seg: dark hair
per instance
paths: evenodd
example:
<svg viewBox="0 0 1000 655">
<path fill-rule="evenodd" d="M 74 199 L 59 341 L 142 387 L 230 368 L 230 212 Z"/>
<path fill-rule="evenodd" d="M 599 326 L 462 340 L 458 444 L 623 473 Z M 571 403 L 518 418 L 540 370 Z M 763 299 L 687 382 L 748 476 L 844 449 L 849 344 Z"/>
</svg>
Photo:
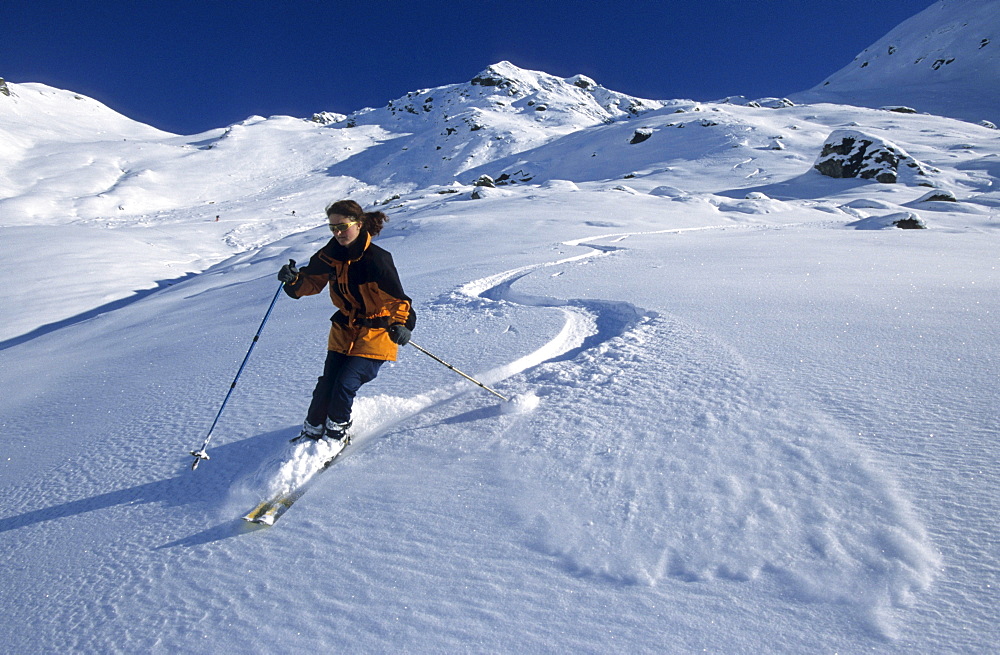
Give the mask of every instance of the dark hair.
<svg viewBox="0 0 1000 655">
<path fill-rule="evenodd" d="M 329 205 L 326 209 L 326 214 L 328 218 L 332 215 L 344 216 L 361 222 L 364 230 L 373 237 L 378 235 L 381 231 L 385 223 L 389 220 L 386 214 L 380 211 L 372 212 L 365 212 L 359 204 L 353 200 L 346 199 L 337 201 Z"/>
</svg>

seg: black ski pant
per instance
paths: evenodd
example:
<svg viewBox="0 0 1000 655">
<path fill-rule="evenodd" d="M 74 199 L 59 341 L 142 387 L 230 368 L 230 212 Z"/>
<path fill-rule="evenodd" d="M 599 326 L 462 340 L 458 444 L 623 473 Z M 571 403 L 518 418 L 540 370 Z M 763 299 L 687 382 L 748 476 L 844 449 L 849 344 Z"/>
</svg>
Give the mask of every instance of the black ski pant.
<svg viewBox="0 0 1000 655">
<path fill-rule="evenodd" d="M 348 355 L 332 351 L 328 351 L 323 373 L 318 379 L 307 415 L 308 422 L 313 425 L 321 425 L 328 418 L 337 423 L 345 423 L 351 420 L 351 410 L 355 396 L 362 385 L 376 378 L 379 369 L 384 362 L 380 360 Z"/>
</svg>

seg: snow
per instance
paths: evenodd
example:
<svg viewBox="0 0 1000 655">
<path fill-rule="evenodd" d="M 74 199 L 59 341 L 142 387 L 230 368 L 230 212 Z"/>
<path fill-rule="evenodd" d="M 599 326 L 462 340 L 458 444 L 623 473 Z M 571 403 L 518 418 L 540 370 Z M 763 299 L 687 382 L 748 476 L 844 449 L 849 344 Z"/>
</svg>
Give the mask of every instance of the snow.
<svg viewBox="0 0 1000 655">
<path fill-rule="evenodd" d="M 853 61 L 812 89 L 790 96 L 796 102 L 836 102 L 872 107 L 898 107 L 948 116 L 974 122 L 989 121 L 995 124 L 1000 118 L 1000 42 L 996 29 L 1000 0 L 938 0 L 923 11 L 905 21 L 856 56 Z M 834 34 L 824 47 L 835 51 L 838 44 Z"/>
<path fill-rule="evenodd" d="M 541 404 L 541 399 L 533 390 L 528 392 L 516 395 L 506 401 L 501 407 L 501 411 L 508 414 L 524 414 L 535 410 Z"/>
<path fill-rule="evenodd" d="M 475 83 L 441 88 L 484 116 L 482 129 L 463 135 L 478 161 L 441 163 L 442 116 L 372 119 L 353 128 L 286 117 L 258 118 L 195 137 L 163 134 L 42 85 L 9 85 L 14 95 L 0 98 L 3 131 L 0 224 L 5 289 L 0 344 L 0 486 L 0 599 L 7 615 L 3 652 L 876 652 L 992 652 L 998 636 L 998 364 L 1000 145 L 995 130 L 949 118 L 829 104 L 796 106 L 646 101 L 640 114 L 604 122 L 572 109 L 598 85 L 582 75 L 562 80 L 502 63 L 493 68 L 528 94 L 545 92 L 552 130 L 537 125 L 533 107 L 501 107 Z M 328 445 L 288 442 L 297 434 L 325 349 L 329 301 L 280 297 L 214 431 L 207 461 L 191 472 L 189 451 L 200 446 L 278 286 L 275 273 L 289 259 L 304 260 L 329 238 L 321 211 L 332 199 L 349 196 L 387 212 L 391 219 L 377 242 L 391 252 L 419 314 L 413 341 L 509 398 L 504 402 L 409 346 L 362 391 L 355 406 L 354 443 L 273 528 L 252 528 L 238 518 L 261 498 L 309 479 Z M 931 183 L 956 201 L 927 201 L 927 187 L 824 177 L 812 168 L 827 136 L 846 127 L 890 141 L 932 169 Z M 519 171 L 498 193 L 472 200 L 475 179 Z M 896 230 L 890 217 L 916 214 L 927 230 Z M 652 131 L 643 143 L 628 143 L 639 127 Z"/>
</svg>

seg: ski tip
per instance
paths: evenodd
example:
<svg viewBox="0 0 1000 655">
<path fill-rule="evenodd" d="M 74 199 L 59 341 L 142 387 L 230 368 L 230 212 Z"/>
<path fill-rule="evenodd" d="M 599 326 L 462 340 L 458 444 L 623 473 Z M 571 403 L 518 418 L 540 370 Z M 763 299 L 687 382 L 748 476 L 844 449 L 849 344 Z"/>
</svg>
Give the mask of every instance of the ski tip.
<svg viewBox="0 0 1000 655">
<path fill-rule="evenodd" d="M 263 502 L 251 511 L 241 517 L 243 521 L 260 525 L 270 526 L 274 523 L 282 508 L 275 505 L 275 501 Z"/>
<path fill-rule="evenodd" d="M 241 517 L 243 521 L 252 525 L 263 526 L 268 527 L 274 524 L 273 518 L 269 517 L 257 517 L 250 515 L 245 516 Z"/>
</svg>

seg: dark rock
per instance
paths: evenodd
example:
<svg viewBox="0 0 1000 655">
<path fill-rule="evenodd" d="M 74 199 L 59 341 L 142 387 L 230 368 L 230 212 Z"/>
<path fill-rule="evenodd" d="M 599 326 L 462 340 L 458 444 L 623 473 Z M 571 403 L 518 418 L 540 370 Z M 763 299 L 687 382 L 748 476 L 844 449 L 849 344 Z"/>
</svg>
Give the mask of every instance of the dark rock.
<svg viewBox="0 0 1000 655">
<path fill-rule="evenodd" d="M 918 203 L 929 202 L 958 202 L 957 198 L 954 193 L 948 190 L 938 189 L 939 190 L 932 191 L 919 198 L 914 202 Z"/>
<path fill-rule="evenodd" d="M 634 131 L 634 133 L 629 143 L 632 144 L 638 144 L 650 139 L 653 133 L 653 130 L 646 128 L 639 128 Z"/>
<path fill-rule="evenodd" d="M 901 229 L 926 229 L 926 226 L 923 221 L 914 215 L 909 217 L 900 219 L 893 222 L 893 225 Z"/>
<path fill-rule="evenodd" d="M 828 137 L 814 168 L 824 175 L 836 178 L 850 178 L 873 179 L 882 183 L 897 183 L 901 177 L 925 176 L 929 173 L 926 168 L 907 154 L 902 148 L 886 140 L 854 130 L 837 130 Z"/>
<path fill-rule="evenodd" d="M 859 230 L 879 230 L 895 228 L 904 229 L 926 229 L 927 227 L 923 220 L 914 212 L 898 212 L 887 215 L 869 217 L 847 224 L 849 226 Z"/>
</svg>

